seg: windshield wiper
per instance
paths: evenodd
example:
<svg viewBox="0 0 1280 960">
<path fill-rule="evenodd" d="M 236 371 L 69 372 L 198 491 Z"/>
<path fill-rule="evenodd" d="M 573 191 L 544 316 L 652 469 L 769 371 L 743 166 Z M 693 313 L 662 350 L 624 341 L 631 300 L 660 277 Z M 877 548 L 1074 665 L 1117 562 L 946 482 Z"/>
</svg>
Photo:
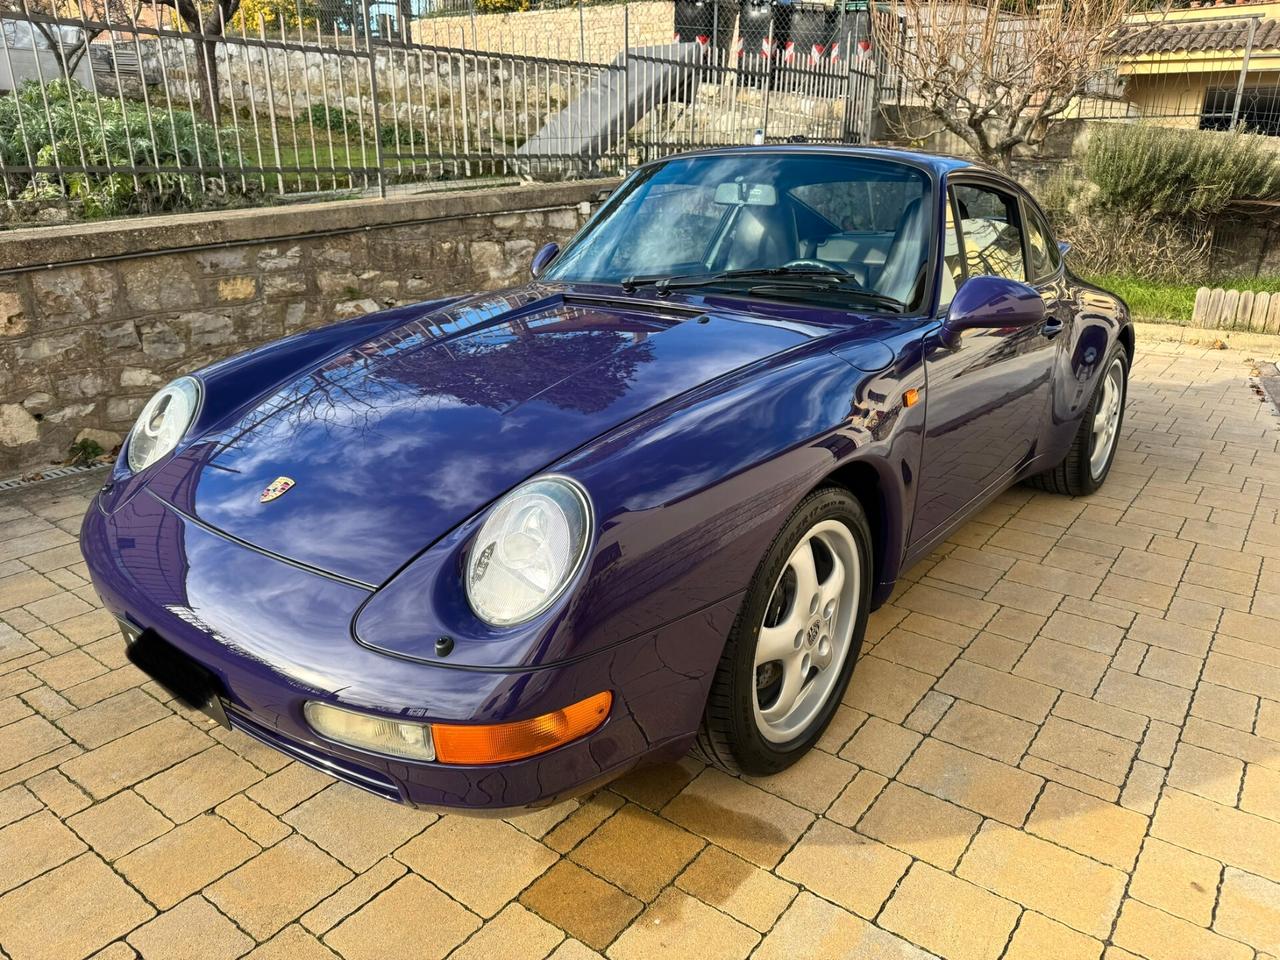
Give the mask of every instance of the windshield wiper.
<svg viewBox="0 0 1280 960">
<path fill-rule="evenodd" d="M 795 267 L 779 266 L 768 268 L 746 268 L 706 274 L 639 276 L 628 277 L 620 283 L 628 293 L 643 285 L 654 285 L 660 295 L 665 295 L 672 290 L 694 288 L 726 281 L 764 279 L 770 281 L 750 288 L 747 293 L 774 291 L 813 291 L 834 292 L 897 313 L 906 312 L 907 304 L 897 299 L 864 289 L 852 274 L 838 273 L 813 267 Z"/>
<path fill-rule="evenodd" d="M 818 277 L 823 276 L 835 278 L 842 276 L 821 269 L 778 266 L 769 268 L 746 268 L 703 274 L 632 276 L 623 279 L 620 284 L 624 291 L 631 292 L 641 286 L 655 285 L 661 294 L 673 289 L 691 288 L 722 281 L 742 278 L 749 279 L 763 277 Z"/>
</svg>

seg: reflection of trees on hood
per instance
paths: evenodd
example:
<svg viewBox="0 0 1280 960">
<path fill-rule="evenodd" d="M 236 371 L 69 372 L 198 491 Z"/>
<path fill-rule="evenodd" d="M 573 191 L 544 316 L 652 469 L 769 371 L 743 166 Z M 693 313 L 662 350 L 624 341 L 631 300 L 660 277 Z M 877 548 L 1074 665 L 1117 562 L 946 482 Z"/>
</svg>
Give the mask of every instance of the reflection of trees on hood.
<svg viewBox="0 0 1280 960">
<path fill-rule="evenodd" d="M 648 321 L 609 317 L 603 325 L 600 315 L 571 311 L 529 321 L 515 320 L 441 341 L 435 331 L 415 321 L 326 362 L 254 408 L 221 436 L 225 447 L 264 425 L 287 432 L 301 427 L 370 433 L 392 406 L 402 412 L 435 410 L 452 406 L 482 407 L 502 413 L 533 397 L 562 409 L 586 413 L 600 412 L 624 396 L 638 366 L 655 358 L 647 336 L 663 328 Z"/>
<path fill-rule="evenodd" d="M 533 331 L 507 338 L 475 337 L 433 347 L 429 362 L 412 355 L 394 357 L 378 365 L 372 374 L 375 378 L 418 388 L 425 394 L 447 395 L 467 404 L 503 411 L 535 396 L 554 406 L 589 414 L 603 410 L 623 396 L 639 365 L 653 360 L 652 344 L 636 341 L 645 334 L 609 330 Z"/>
</svg>

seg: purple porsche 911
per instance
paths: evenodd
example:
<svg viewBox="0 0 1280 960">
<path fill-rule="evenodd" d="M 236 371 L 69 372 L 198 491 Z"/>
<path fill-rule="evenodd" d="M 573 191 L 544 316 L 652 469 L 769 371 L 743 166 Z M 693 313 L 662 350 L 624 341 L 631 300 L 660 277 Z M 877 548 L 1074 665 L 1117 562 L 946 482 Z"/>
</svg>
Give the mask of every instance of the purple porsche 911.
<svg viewBox="0 0 1280 960">
<path fill-rule="evenodd" d="M 569 244 L 538 251 L 527 286 L 400 307 L 292 336 L 173 381 L 147 403 L 84 522 L 81 544 L 97 590 L 122 627 L 130 658 L 187 703 L 300 761 L 397 802 L 475 810 L 538 806 L 590 790 L 644 762 L 697 753 L 730 771 L 767 775 L 796 762 L 819 738 L 852 681 L 869 611 L 889 597 L 897 577 L 1001 491 L 1023 479 L 1063 494 L 1088 494 L 1106 481 L 1120 432 L 1135 335 L 1122 300 L 1073 276 L 1036 202 L 1010 179 L 964 161 L 893 150 L 794 145 L 721 149 L 669 157 L 637 168 Z"/>
</svg>

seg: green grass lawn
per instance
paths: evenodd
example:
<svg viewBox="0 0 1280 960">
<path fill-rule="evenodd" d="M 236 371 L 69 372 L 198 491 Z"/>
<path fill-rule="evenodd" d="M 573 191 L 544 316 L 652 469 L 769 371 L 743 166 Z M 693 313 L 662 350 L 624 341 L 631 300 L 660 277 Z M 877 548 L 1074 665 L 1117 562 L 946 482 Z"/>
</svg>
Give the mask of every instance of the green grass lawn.
<svg viewBox="0 0 1280 960">
<path fill-rule="evenodd" d="M 1086 278 L 1098 285 L 1117 294 L 1125 300 L 1136 320 L 1151 322 L 1163 322 L 1181 325 L 1190 325 L 1196 291 L 1201 284 L 1159 283 L 1121 274 Z M 1241 278 L 1220 278 L 1204 285 L 1229 289 L 1275 292 L 1280 292 L 1280 277 L 1245 277 Z"/>
</svg>

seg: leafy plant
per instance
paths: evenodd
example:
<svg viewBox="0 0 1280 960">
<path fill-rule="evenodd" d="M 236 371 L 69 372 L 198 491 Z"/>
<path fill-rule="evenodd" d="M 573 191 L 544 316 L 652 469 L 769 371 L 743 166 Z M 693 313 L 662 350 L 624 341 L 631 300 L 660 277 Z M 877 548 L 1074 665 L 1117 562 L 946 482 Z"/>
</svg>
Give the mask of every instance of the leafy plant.
<svg viewBox="0 0 1280 960">
<path fill-rule="evenodd" d="M 202 167 L 215 172 L 223 162 L 234 166 L 234 142 L 188 111 L 173 109 L 164 117 L 148 114 L 143 104 L 111 97 L 100 97 L 73 81 L 58 80 L 47 83 L 44 98 L 35 82 L 28 82 L 16 95 L 0 99 L 0 158 L 5 166 L 42 166 L 56 171 L 33 174 L 5 173 L 10 192 L 24 200 L 68 198 L 80 202 L 87 217 L 97 217 L 189 207 L 194 196 L 241 192 L 241 182 L 230 177 L 225 182 L 186 172 L 128 172 L 136 167 L 151 168 Z M 70 172 L 72 168 L 115 168 L 110 172 Z"/>
<path fill-rule="evenodd" d="M 1179 129 L 1147 124 L 1106 124 L 1093 131 L 1084 162 L 1085 174 L 1097 187 L 1099 201 L 1118 210 L 1177 216 L 1210 216 L 1222 212 L 1232 201 L 1280 199 L 1280 161 L 1268 138 L 1239 131 L 1224 132 Z"/>
<path fill-rule="evenodd" d="M 105 452 L 101 445 L 93 439 L 85 438 L 72 443 L 69 448 L 69 454 L 70 464 L 74 466 L 90 463 L 102 456 Z"/>
<path fill-rule="evenodd" d="M 317 129 L 326 129 L 336 131 L 344 130 L 344 123 L 354 130 L 358 126 L 357 119 L 350 111 L 323 103 L 311 105 L 306 115 L 311 125 Z"/>
<path fill-rule="evenodd" d="M 535 5 L 533 0 L 476 0 L 475 7 L 477 13 L 498 13 L 521 12 L 533 9 Z"/>
<path fill-rule="evenodd" d="M 279 33 L 281 24 L 287 29 L 295 30 L 300 27 L 315 31 L 320 5 L 312 0 L 242 0 L 233 20 L 236 29 L 252 34 L 258 31 L 261 23 L 269 34 Z"/>
</svg>

